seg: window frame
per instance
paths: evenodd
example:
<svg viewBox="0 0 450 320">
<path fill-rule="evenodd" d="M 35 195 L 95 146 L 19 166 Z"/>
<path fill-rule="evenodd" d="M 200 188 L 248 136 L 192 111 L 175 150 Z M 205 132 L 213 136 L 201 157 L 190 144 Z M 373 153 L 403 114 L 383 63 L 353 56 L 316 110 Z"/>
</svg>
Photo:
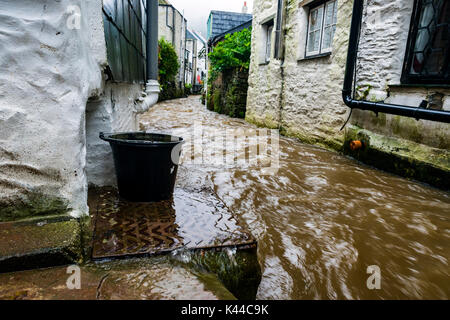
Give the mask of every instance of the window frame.
<svg viewBox="0 0 450 320">
<path fill-rule="evenodd" d="M 174 15 L 174 8 L 170 6 L 166 6 L 166 26 L 171 29 L 173 29 Z M 172 14 L 171 19 L 170 19 L 169 8 Z"/>
<path fill-rule="evenodd" d="M 331 53 L 333 48 L 333 44 L 334 34 L 331 40 L 331 46 L 327 48 L 323 49 L 324 32 L 325 28 L 326 10 L 327 6 L 334 2 L 337 7 L 338 0 L 328 0 L 324 1 L 315 2 L 313 5 L 309 6 L 308 18 L 307 25 L 306 41 L 305 50 L 305 58 L 329 54 Z M 311 17 L 313 12 L 322 8 L 322 13 L 320 29 L 315 31 L 320 31 L 319 40 L 319 46 L 318 50 L 312 51 L 308 51 L 309 40 L 311 31 Z M 336 23 L 331 23 L 330 26 L 337 25 L 337 17 L 336 18 Z M 337 10 L 335 14 L 337 15 Z"/>
<path fill-rule="evenodd" d="M 268 61 L 269 63 L 271 59 L 272 45 L 272 40 L 274 25 L 272 24 L 267 24 L 266 27 L 266 37 L 265 50 L 265 54 L 264 59 L 267 64 Z"/>
<path fill-rule="evenodd" d="M 261 33 L 260 33 L 264 38 L 264 42 L 261 43 L 261 47 L 259 48 L 259 52 L 260 60 L 259 64 L 266 64 L 270 63 L 271 59 L 272 59 L 273 35 L 275 27 L 275 21 L 273 17 L 271 17 L 260 24 L 261 29 Z"/>
<path fill-rule="evenodd" d="M 400 80 L 401 84 L 411 85 L 442 84 L 448 85 L 450 78 L 445 78 L 443 74 L 443 76 L 438 76 L 417 74 L 417 75 L 410 73 L 411 69 L 414 55 L 414 49 L 416 44 L 419 26 L 422 10 L 423 4 L 422 0 L 415 0 L 412 13 L 407 43 L 406 45 L 405 54 L 401 78 Z M 450 55 L 450 52 L 446 54 Z"/>
</svg>

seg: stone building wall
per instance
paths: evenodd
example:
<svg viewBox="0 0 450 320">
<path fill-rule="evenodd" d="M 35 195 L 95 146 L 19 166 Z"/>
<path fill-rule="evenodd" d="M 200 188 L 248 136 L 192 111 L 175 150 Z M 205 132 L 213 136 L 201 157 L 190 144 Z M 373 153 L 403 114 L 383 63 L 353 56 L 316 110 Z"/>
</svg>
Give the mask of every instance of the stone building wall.
<svg viewBox="0 0 450 320">
<path fill-rule="evenodd" d="M 207 105 L 209 110 L 213 111 L 233 117 L 240 118 L 245 118 L 248 87 L 248 72 L 238 69 L 234 69 L 221 73 L 218 77 L 210 86 L 208 93 L 208 103 Z"/>
<path fill-rule="evenodd" d="M 306 38 L 309 12 L 308 5 L 315 2 L 310 0 L 284 0 L 282 40 L 283 38 L 284 60 L 274 59 L 275 41 L 275 32 L 272 33 L 272 54 L 269 62 L 262 61 L 261 54 L 265 41 L 263 25 L 272 18 L 276 27 L 277 0 L 256 0 L 253 14 L 252 49 L 246 119 L 259 125 L 279 129 L 284 134 L 298 138 L 302 141 L 342 151 L 348 151 L 346 145 L 350 139 L 357 138 L 362 129 L 366 137 L 374 136 L 372 148 L 377 148 L 383 153 L 392 155 L 399 146 L 407 152 L 395 153 L 395 157 L 416 160 L 429 166 L 450 172 L 450 157 L 449 153 L 450 133 L 448 124 L 383 114 L 376 115 L 372 112 L 355 110 L 345 130 L 340 130 L 351 112 L 342 101 L 342 88 L 346 61 L 353 0 L 338 0 L 337 24 L 331 55 L 305 59 Z M 413 1 L 388 1 L 366 0 L 359 48 L 356 81 L 356 96 L 367 100 L 416 106 L 433 96 L 442 97 L 443 110 L 450 110 L 449 87 L 411 87 L 399 85 L 410 25 Z M 393 171 L 412 177 L 418 176 L 406 167 L 399 170 L 390 167 Z M 373 160 L 368 162 L 377 165 Z M 383 161 L 381 156 L 377 161 Z"/>
<path fill-rule="evenodd" d="M 102 1 L 63 0 L 50 3 L 44 0 L 0 1 L 0 221 L 14 220 L 36 216 L 67 214 L 77 217 L 88 214 L 87 197 L 88 181 L 100 185 L 115 185 L 115 176 L 112 169 L 111 151 L 108 144 L 99 140 L 98 132 L 137 130 L 136 113 L 142 108 L 140 98 L 144 85 L 134 84 L 113 84 L 105 81 L 106 75 L 102 72 L 107 64 L 106 49 L 102 15 Z"/>
<path fill-rule="evenodd" d="M 170 5 L 162 5 L 160 4 L 158 13 L 159 17 L 159 28 L 158 33 L 159 39 L 163 38 L 167 41 L 173 44 L 179 60 L 180 68 L 176 77 L 176 83 L 178 89 L 183 88 L 184 87 L 179 85 L 184 83 L 184 58 L 186 46 L 186 32 L 187 22 L 186 20 L 179 11 Z M 166 16 L 167 10 L 169 13 L 169 23 L 167 23 Z M 174 20 L 172 20 L 172 13 L 174 16 Z M 174 30 L 171 28 L 174 24 Z"/>
<path fill-rule="evenodd" d="M 286 135 L 297 137 L 303 141 L 332 147 L 340 150 L 345 138 L 345 134 L 339 130 L 345 121 L 349 111 L 347 107 L 343 104 L 341 96 L 343 75 L 345 68 L 348 35 L 352 6 L 352 1 L 338 1 L 338 18 L 332 54 L 328 56 L 311 59 L 305 58 L 306 34 L 308 12 L 306 7 L 300 5 L 306 1 L 290 0 L 285 2 L 285 53 L 284 64 L 279 60 L 273 58 L 275 42 L 275 33 L 272 34 L 272 51 L 270 63 L 261 63 L 260 56 L 262 39 L 261 24 L 272 18 L 276 21 L 277 0 L 260 0 L 258 4 L 254 6 L 254 18 L 252 38 L 253 43 L 249 82 L 249 87 L 247 113 L 247 120 L 262 125 L 273 128 L 279 128 Z"/>
</svg>

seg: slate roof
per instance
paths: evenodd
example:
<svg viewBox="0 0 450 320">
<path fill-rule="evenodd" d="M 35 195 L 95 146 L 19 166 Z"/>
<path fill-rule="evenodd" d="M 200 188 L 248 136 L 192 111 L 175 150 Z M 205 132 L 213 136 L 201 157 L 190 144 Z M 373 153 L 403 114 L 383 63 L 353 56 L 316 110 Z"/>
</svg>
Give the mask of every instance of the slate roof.
<svg viewBox="0 0 450 320">
<path fill-rule="evenodd" d="M 243 23 L 247 22 L 252 19 L 252 14 L 237 13 L 233 12 L 217 11 L 211 11 L 210 16 L 210 20 L 212 17 L 212 25 L 211 32 L 208 36 L 211 38 L 224 33 L 233 28 L 243 24 Z"/>
<path fill-rule="evenodd" d="M 228 33 L 229 34 L 233 34 L 240 31 L 244 29 L 248 29 L 252 27 L 252 24 L 253 20 L 251 19 L 242 24 L 235 27 L 231 29 L 226 31 L 223 33 L 211 38 L 208 42 L 209 47 L 210 46 L 213 46 L 220 41 L 222 41 Z"/>
</svg>

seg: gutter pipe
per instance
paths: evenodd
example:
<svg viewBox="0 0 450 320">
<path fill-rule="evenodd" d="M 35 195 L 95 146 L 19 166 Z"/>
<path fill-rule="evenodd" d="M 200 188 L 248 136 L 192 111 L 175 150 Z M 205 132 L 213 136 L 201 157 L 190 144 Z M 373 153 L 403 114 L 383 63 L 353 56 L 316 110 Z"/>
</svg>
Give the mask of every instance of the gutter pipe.
<svg viewBox="0 0 450 320">
<path fill-rule="evenodd" d="M 145 91 L 139 99 L 138 98 L 139 103 L 135 104 L 135 112 L 141 113 L 146 111 L 158 101 L 160 90 L 160 86 L 158 80 L 159 71 L 158 70 L 158 11 L 159 9 L 158 0 L 146 0 L 146 12 L 147 16 L 146 37 L 146 69 L 147 81 Z"/>
<path fill-rule="evenodd" d="M 373 111 L 378 114 L 380 112 L 414 118 L 417 120 L 421 119 L 446 123 L 450 123 L 450 112 L 448 111 L 426 109 L 428 102 L 424 100 L 418 107 L 414 107 L 392 104 L 387 104 L 383 102 L 375 102 L 356 100 L 352 97 L 353 76 L 354 75 L 357 57 L 358 45 L 362 21 L 364 2 L 363 0 L 354 0 L 353 12 L 352 17 L 350 33 L 346 66 L 342 96 L 345 104 L 352 109 L 357 109 Z"/>
<path fill-rule="evenodd" d="M 283 0 L 278 0 L 276 21 L 275 40 L 275 50 L 274 55 L 276 59 L 281 59 L 281 40 L 282 18 Z"/>
</svg>

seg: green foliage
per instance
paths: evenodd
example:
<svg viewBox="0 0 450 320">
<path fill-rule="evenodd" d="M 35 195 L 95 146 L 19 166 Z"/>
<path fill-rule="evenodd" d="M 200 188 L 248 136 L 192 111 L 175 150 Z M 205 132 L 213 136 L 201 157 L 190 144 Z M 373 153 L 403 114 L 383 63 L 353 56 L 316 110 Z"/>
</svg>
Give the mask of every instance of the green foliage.
<svg viewBox="0 0 450 320">
<path fill-rule="evenodd" d="M 249 68 L 251 51 L 251 29 L 245 29 L 241 31 L 230 35 L 226 35 L 225 40 L 219 43 L 208 56 L 209 58 L 211 67 L 210 72 L 210 81 L 214 81 L 220 73 L 234 69 L 245 70 L 246 72 Z"/>
<path fill-rule="evenodd" d="M 174 48 L 172 44 L 168 42 L 163 39 L 159 40 L 159 71 L 160 83 L 163 85 L 169 82 L 173 82 L 178 71 L 180 66 L 179 64 L 178 57 Z"/>
<path fill-rule="evenodd" d="M 159 81 L 161 86 L 160 101 L 165 100 L 177 98 L 184 96 L 184 90 L 177 88 L 175 82 L 175 77 L 177 74 L 180 66 L 176 52 L 172 44 L 168 42 L 163 39 L 159 40 Z"/>
</svg>

